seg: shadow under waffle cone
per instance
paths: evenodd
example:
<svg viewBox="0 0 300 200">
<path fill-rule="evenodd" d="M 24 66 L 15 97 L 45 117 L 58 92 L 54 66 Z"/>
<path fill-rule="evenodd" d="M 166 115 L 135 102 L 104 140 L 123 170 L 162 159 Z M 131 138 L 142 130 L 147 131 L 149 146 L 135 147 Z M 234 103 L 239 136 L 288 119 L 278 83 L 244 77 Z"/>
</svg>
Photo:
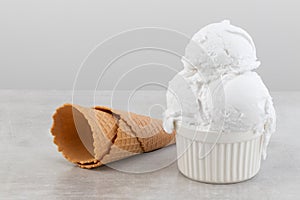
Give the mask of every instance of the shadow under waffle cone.
<svg viewBox="0 0 300 200">
<path fill-rule="evenodd" d="M 111 162 L 129 157 L 138 154 L 155 150 L 175 143 L 175 133 L 169 134 L 163 131 L 161 120 L 154 119 L 149 117 L 128 112 L 115 110 L 105 107 L 98 106 L 94 108 L 88 108 L 72 104 L 66 104 L 57 109 L 53 117 L 53 124 L 51 130 L 54 139 L 54 143 L 58 146 L 58 150 L 63 154 L 66 159 L 82 168 L 93 168 Z"/>
</svg>

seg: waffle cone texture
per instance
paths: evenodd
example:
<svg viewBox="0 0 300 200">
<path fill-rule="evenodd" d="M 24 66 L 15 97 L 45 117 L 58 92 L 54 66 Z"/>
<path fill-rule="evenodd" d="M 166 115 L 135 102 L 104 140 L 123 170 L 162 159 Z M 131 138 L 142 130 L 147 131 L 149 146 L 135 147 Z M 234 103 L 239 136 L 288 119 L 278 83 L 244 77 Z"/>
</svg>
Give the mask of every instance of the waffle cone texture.
<svg viewBox="0 0 300 200">
<path fill-rule="evenodd" d="M 58 147 L 58 151 L 60 151 L 66 159 L 82 168 L 94 168 L 104 164 L 123 159 L 134 155 L 152 151 L 175 143 L 175 133 L 168 134 L 163 130 L 161 120 L 151 118 L 147 116 L 140 115 L 133 113 L 111 109 L 106 107 L 98 106 L 92 108 L 88 108 L 72 104 L 65 104 L 57 109 L 53 116 L 53 123 L 51 132 L 54 137 L 54 142 Z"/>
</svg>

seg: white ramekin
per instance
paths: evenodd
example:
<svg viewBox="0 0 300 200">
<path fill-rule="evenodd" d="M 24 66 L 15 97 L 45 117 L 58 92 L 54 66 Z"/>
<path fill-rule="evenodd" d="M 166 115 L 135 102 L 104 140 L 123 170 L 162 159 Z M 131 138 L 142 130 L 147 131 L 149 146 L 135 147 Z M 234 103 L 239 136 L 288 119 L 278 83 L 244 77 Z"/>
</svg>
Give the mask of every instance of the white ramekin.
<svg viewBox="0 0 300 200">
<path fill-rule="evenodd" d="M 255 134 L 251 132 L 237 133 L 228 133 L 222 134 L 214 132 L 206 132 L 196 131 L 182 126 L 177 128 L 176 140 L 178 160 L 178 167 L 181 173 L 187 177 L 202 182 L 219 184 L 234 183 L 247 180 L 255 176 L 258 172 L 260 168 L 263 140 L 263 134 Z"/>
</svg>

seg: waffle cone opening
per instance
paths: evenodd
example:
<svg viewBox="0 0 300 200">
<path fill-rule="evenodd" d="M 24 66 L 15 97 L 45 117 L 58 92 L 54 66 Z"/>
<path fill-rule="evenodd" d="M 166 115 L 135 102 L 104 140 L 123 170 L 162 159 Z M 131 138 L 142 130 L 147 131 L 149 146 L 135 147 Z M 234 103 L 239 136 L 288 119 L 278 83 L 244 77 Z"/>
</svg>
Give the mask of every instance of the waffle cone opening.
<svg viewBox="0 0 300 200">
<path fill-rule="evenodd" d="M 69 104 L 59 108 L 56 112 L 53 117 L 54 122 L 51 131 L 54 136 L 54 143 L 58 146 L 58 150 L 62 152 L 65 157 L 70 161 L 74 163 L 81 164 L 90 163 L 95 160 L 93 153 L 94 148 L 93 145 L 93 137 L 91 128 L 87 120 L 84 116 L 82 112 L 81 112 L 75 107 Z"/>
</svg>

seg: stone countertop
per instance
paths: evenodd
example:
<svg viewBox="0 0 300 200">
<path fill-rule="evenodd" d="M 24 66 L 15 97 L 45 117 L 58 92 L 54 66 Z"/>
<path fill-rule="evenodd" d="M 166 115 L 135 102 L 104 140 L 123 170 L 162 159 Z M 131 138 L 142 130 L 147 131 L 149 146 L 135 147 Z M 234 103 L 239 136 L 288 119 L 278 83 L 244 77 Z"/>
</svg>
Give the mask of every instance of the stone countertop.
<svg viewBox="0 0 300 200">
<path fill-rule="evenodd" d="M 52 121 L 51 117 L 57 107 L 67 102 L 72 102 L 72 95 L 70 91 L 30 91 L 0 90 L 0 154 L 1 158 L 0 173 L 1 186 L 0 191 L 0 199 L 81 199 L 85 198 L 92 199 L 228 199 L 298 199 L 300 195 L 300 133 L 300 92 L 272 92 L 278 118 L 277 131 L 274 135 L 269 146 L 267 160 L 262 162 L 261 171 L 252 179 L 243 183 L 224 185 L 213 185 L 201 183 L 187 179 L 179 172 L 174 158 L 175 154 L 175 145 L 149 154 L 116 162 L 116 164 L 109 166 L 104 166 L 91 170 L 82 169 L 68 162 L 57 152 L 57 148 L 52 142 L 52 137 L 49 131 Z M 109 92 L 100 92 L 95 95 L 95 104 L 112 106 L 119 109 L 126 109 L 143 114 L 149 114 L 154 117 L 159 117 L 165 105 L 164 92 L 141 91 L 128 101 L 129 93 L 125 91 L 113 95 Z M 91 106 L 90 92 L 76 92 L 73 99 L 74 103 Z M 152 107 L 149 112 L 150 105 L 157 105 Z"/>
</svg>

